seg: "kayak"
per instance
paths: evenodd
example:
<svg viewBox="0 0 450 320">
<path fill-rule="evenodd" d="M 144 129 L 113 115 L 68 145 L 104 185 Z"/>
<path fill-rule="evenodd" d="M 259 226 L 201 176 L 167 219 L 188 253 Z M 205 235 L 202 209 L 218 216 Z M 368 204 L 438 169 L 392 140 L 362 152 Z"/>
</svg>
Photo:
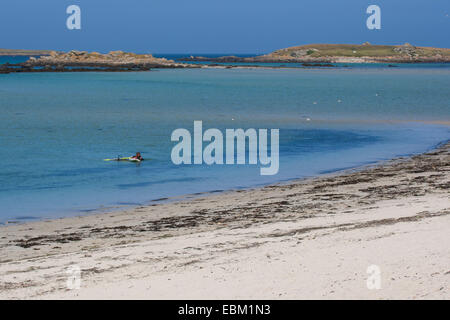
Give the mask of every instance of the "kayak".
<svg viewBox="0 0 450 320">
<path fill-rule="evenodd" d="M 104 161 L 122 161 L 137 162 L 141 162 L 141 160 L 130 157 L 121 157 L 123 158 L 117 157 L 119 158 L 109 159 L 104 159 Z"/>
</svg>

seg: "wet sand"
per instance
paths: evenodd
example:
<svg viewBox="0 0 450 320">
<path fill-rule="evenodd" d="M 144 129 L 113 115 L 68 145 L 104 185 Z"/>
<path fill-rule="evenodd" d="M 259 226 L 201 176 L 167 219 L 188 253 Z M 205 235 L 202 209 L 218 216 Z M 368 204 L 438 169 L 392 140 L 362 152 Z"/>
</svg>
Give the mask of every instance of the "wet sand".
<svg viewBox="0 0 450 320">
<path fill-rule="evenodd" d="M 124 211 L 0 227 L 0 298 L 39 299 L 55 298 L 70 299 L 76 298 L 225 299 L 340 299 L 450 299 L 450 142 L 428 153 L 407 158 L 400 158 L 381 164 L 324 176 L 254 189 L 234 191 L 168 203 L 157 203 Z M 73 291 L 67 288 L 67 269 L 75 265 L 81 268 L 81 288 Z M 369 289 L 367 285 L 367 268 L 375 264 L 380 270 L 380 289 Z"/>
</svg>

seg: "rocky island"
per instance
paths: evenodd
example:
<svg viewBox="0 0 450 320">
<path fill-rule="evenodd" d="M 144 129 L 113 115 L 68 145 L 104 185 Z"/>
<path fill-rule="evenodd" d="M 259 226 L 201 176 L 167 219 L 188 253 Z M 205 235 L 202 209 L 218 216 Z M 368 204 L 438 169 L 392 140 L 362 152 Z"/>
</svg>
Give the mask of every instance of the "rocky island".
<svg viewBox="0 0 450 320">
<path fill-rule="evenodd" d="M 156 58 L 149 54 L 141 54 L 129 53 L 121 51 L 112 51 L 106 54 L 102 54 L 97 52 L 90 52 L 73 50 L 67 53 L 52 51 L 47 55 L 36 57 L 31 57 L 27 62 L 16 64 L 8 64 L 0 65 L 0 73 L 27 72 L 53 72 L 108 71 L 122 72 L 127 71 L 147 71 L 153 68 L 171 68 L 200 67 L 194 65 L 179 63 L 163 58 Z"/>
<path fill-rule="evenodd" d="M 361 45 L 347 44 L 315 44 L 298 46 L 277 50 L 271 53 L 254 57 L 247 57 L 225 56 L 216 58 L 202 57 L 191 57 L 179 60 L 184 61 L 208 61 L 222 63 L 244 62 L 245 63 L 347 63 L 446 63 L 450 62 L 450 49 L 446 49 L 429 47 L 417 47 L 407 43 L 400 45 L 373 45 L 367 42 Z"/>
</svg>

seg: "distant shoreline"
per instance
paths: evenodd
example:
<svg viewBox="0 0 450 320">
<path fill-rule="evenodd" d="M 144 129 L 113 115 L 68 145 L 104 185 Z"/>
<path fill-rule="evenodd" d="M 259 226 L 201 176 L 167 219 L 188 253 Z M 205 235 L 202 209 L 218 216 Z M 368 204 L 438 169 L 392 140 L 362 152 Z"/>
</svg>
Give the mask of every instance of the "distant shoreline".
<svg viewBox="0 0 450 320">
<path fill-rule="evenodd" d="M 11 65 L 0 65 L 0 74 L 23 72 L 73 72 L 76 67 L 78 72 L 97 71 L 147 71 L 151 68 L 206 68 L 223 67 L 227 68 L 250 67 L 265 67 L 264 64 L 273 63 L 281 63 L 285 64 L 298 63 L 306 67 L 335 67 L 333 63 L 344 63 L 348 64 L 359 63 L 414 63 L 450 63 L 450 49 L 414 46 L 408 43 L 401 45 L 373 45 L 367 42 L 362 44 L 314 44 L 291 47 L 277 50 L 268 54 L 249 56 L 222 56 L 218 57 L 198 56 L 180 57 L 176 61 L 163 58 L 157 58 L 149 54 L 138 54 L 130 52 L 114 51 L 105 54 L 94 52 L 72 50 L 68 52 L 45 50 L 26 50 L 0 49 L 0 56 L 32 56 L 27 62 Z M 257 63 L 262 65 L 249 66 L 235 65 L 221 65 L 221 63 Z M 207 62 L 214 63 L 208 65 L 187 63 L 185 62 Z"/>
<path fill-rule="evenodd" d="M 428 63 L 445 63 L 450 62 L 450 49 L 443 48 L 423 47 L 417 47 L 407 43 L 400 45 L 373 45 L 367 42 L 363 44 L 313 44 L 280 49 L 268 54 L 250 57 L 225 56 L 216 58 L 210 57 L 191 57 L 179 60 L 182 61 L 237 62 L 280 63 Z"/>
<path fill-rule="evenodd" d="M 47 55 L 35 57 L 31 57 L 26 62 L 13 64 L 7 63 L 0 65 L 0 74 L 19 73 L 54 72 L 118 72 L 141 71 L 148 71 L 152 68 L 172 68 L 201 67 L 177 62 L 163 58 L 156 58 L 149 54 L 138 54 L 120 51 L 112 51 L 106 54 L 94 52 L 72 50 L 68 53 L 52 51 Z"/>
</svg>

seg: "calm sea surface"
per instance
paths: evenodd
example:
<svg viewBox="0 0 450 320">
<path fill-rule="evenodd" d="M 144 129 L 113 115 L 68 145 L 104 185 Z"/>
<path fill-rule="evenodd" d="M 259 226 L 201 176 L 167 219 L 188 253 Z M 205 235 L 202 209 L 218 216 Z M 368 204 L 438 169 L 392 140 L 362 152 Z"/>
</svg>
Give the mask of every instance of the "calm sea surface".
<svg viewBox="0 0 450 320">
<path fill-rule="evenodd" d="M 448 65 L 404 65 L 398 68 L 371 65 L 331 69 L 289 69 L 159 70 L 137 73 L 32 73 L 0 75 L 0 222 L 84 214 L 94 211 L 149 203 L 153 199 L 204 192 L 248 187 L 314 175 L 427 150 L 450 137 L 449 127 L 413 122 L 417 120 L 450 120 L 450 69 Z M 280 128 L 280 170 L 276 176 L 260 176 L 258 166 L 250 165 L 238 166 L 202 165 L 174 166 L 169 158 L 174 143 L 169 140 L 173 130 L 179 128 L 192 129 L 194 120 L 203 120 L 203 128 Z M 148 161 L 138 164 L 119 162 L 104 162 L 104 158 L 130 155 L 139 150 Z M 414 120 L 408 122 L 391 120 Z"/>
</svg>

